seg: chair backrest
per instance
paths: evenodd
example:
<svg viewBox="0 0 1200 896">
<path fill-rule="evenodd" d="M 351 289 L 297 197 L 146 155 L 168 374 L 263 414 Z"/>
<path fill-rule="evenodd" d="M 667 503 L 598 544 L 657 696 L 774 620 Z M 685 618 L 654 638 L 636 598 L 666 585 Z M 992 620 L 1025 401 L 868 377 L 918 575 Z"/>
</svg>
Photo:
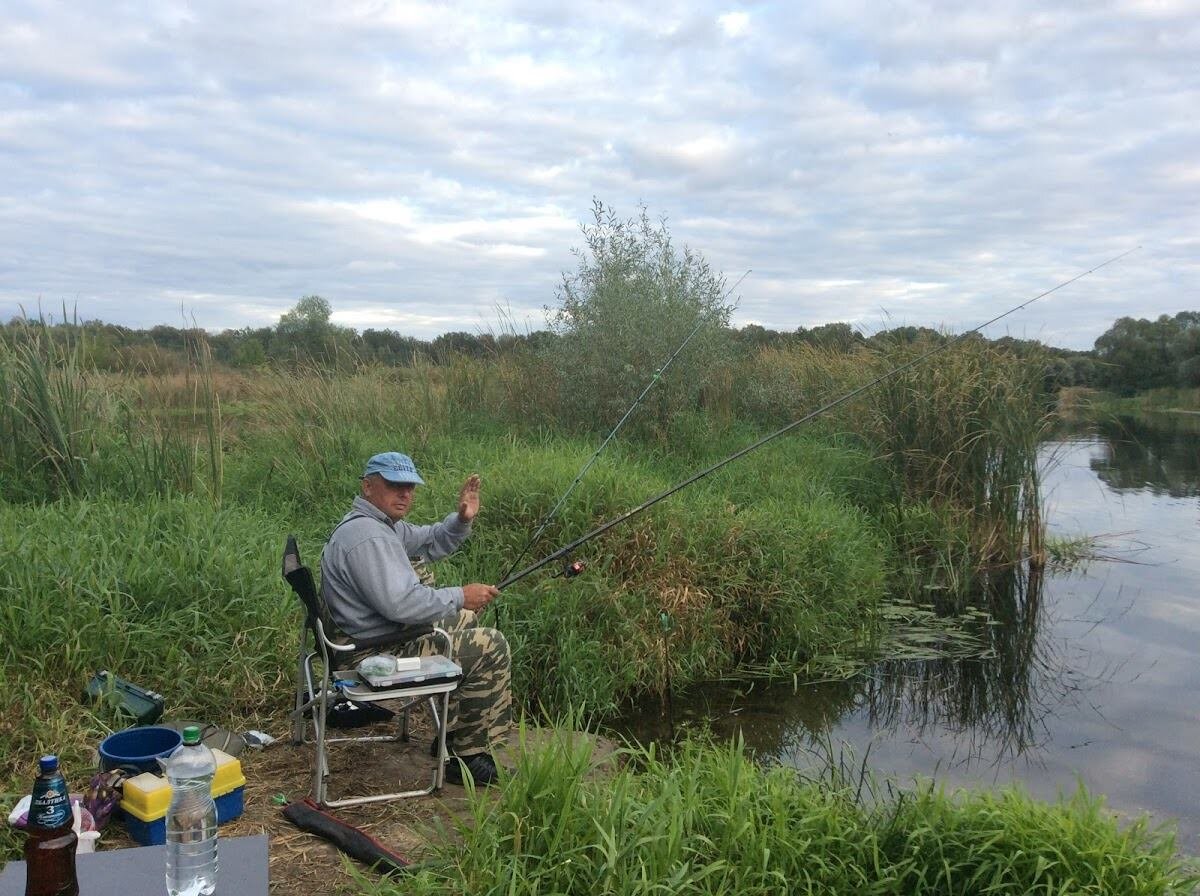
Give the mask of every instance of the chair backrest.
<svg viewBox="0 0 1200 896">
<path fill-rule="evenodd" d="M 339 644 L 348 643 L 350 639 L 337 627 L 317 586 L 311 571 L 301 560 L 295 535 L 289 535 L 285 543 L 282 562 L 282 575 L 303 604 L 306 614 L 306 625 L 313 634 L 316 648 L 324 654 L 328 651 L 323 639 L 336 639 Z M 353 646 L 358 649 L 368 649 L 389 646 L 427 634 L 435 629 L 431 623 L 403 628 L 399 631 L 368 638 L 353 638 Z M 432 572 L 423 566 L 418 573 L 423 582 L 432 583 Z"/>
<path fill-rule="evenodd" d="M 323 650 L 324 646 L 321 642 L 322 633 L 332 638 L 335 628 L 327 608 L 317 588 L 311 571 L 301 560 L 295 535 L 289 535 L 286 540 L 282 562 L 282 575 L 303 604 L 306 614 L 306 624 L 313 633 L 318 648 Z"/>
</svg>

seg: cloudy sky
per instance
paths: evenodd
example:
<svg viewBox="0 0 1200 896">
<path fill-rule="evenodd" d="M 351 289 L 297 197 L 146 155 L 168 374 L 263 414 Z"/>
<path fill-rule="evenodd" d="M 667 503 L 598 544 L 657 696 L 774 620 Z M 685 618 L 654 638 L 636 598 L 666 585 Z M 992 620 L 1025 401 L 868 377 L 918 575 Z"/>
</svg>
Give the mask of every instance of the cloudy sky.
<svg viewBox="0 0 1200 896">
<path fill-rule="evenodd" d="M 595 196 L 628 217 L 642 204 L 732 282 L 747 270 L 734 320 L 785 330 L 845 319 L 866 332 L 905 323 L 965 329 L 1135 245 L 1141 250 L 1009 318 L 995 331 L 1085 348 L 1119 316 L 1152 317 L 1200 305 L 1200 0 L 947 4 L 924 2 L 524 2 L 465 4 L 406 2 L 3 2 L 0 6 L 0 316 L 75 308 L 79 316 L 139 326 L 193 322 L 210 329 L 270 325 L 305 293 L 323 294 L 344 326 L 393 328 L 410 335 L 541 327 Z"/>
</svg>

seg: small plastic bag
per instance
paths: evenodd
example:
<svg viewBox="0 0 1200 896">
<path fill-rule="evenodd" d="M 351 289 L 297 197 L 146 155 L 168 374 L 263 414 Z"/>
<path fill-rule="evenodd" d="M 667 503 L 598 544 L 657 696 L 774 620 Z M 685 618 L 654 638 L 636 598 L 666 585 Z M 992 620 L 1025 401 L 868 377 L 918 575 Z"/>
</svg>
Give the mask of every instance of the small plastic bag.
<svg viewBox="0 0 1200 896">
<path fill-rule="evenodd" d="M 100 836 L 91 813 L 82 806 L 78 795 L 71 795 L 70 799 L 73 813 L 73 828 L 78 837 L 77 853 L 89 853 L 94 851 L 96 841 Z M 25 830 L 32 799 L 30 795 L 26 795 L 17 803 L 8 816 L 8 823 L 19 830 Z"/>
<path fill-rule="evenodd" d="M 390 654 L 380 654 L 365 658 L 359 663 L 357 668 L 360 674 L 370 677 L 382 677 L 395 672 L 397 668 L 396 657 Z"/>
</svg>

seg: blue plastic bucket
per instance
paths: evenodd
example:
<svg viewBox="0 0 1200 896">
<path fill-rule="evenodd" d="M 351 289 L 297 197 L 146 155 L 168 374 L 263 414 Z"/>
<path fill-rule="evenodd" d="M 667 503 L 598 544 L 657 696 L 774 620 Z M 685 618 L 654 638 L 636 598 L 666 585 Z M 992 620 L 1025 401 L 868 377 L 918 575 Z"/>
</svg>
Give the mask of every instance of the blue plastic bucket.
<svg viewBox="0 0 1200 896">
<path fill-rule="evenodd" d="M 108 736 L 100 743 L 99 750 L 101 771 L 107 771 L 118 767 L 133 768 L 143 772 L 161 773 L 158 758 L 166 759 L 182 742 L 182 736 L 177 730 L 161 726 L 145 726 L 127 729 Z"/>
</svg>

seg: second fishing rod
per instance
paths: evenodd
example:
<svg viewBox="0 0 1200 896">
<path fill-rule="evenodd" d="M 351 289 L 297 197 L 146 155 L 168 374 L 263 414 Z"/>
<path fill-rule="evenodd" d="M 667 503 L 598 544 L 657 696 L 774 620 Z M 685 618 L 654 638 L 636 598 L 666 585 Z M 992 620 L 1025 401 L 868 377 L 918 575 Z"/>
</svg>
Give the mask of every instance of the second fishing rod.
<svg viewBox="0 0 1200 896">
<path fill-rule="evenodd" d="M 573 480 L 522 547 L 504 575 L 505 580 L 511 575 L 528 552 L 536 545 L 547 528 L 564 505 L 567 499 L 649 393 L 660 381 L 679 355 L 709 320 L 703 314 L 692 329 L 661 366 L 653 374 L 642 391 L 635 399 L 595 451 L 578 472 Z M 722 300 L 729 296 L 752 271 L 748 270 L 722 294 Z"/>
<path fill-rule="evenodd" d="M 571 494 L 580 483 L 614 438 L 634 413 L 638 406 L 664 375 L 691 340 L 702 328 L 708 322 L 708 318 L 701 316 L 697 323 L 672 352 L 670 357 L 656 370 L 644 388 L 625 412 L 598 447 L 575 475 L 575 478 L 558 499 L 546 516 L 542 518 L 535 531 L 528 538 L 509 566 L 509 571 L 504 573 L 505 581 L 540 540 L 547 527 L 553 522 Z M 727 299 L 744 279 L 752 272 L 748 270 L 721 295 L 721 301 Z M 498 605 L 496 611 L 497 625 L 504 617 Z M 583 571 L 581 565 L 575 572 Z M 575 575 L 569 571 L 568 575 Z"/>
<path fill-rule="evenodd" d="M 502 590 L 550 564 L 568 556 L 584 544 L 645 511 L 676 493 L 787 433 L 872 389 L 878 385 L 922 363 L 959 342 L 971 334 L 976 333 L 1039 300 L 1125 257 L 1141 247 L 1136 247 L 1109 259 L 1046 290 L 909 361 L 895 367 L 717 462 L 647 500 L 636 507 L 605 523 L 542 559 L 515 573 L 511 573 L 496 585 Z M 576 564 L 565 569 L 561 575 L 570 576 L 581 571 L 581 565 Z"/>
</svg>

